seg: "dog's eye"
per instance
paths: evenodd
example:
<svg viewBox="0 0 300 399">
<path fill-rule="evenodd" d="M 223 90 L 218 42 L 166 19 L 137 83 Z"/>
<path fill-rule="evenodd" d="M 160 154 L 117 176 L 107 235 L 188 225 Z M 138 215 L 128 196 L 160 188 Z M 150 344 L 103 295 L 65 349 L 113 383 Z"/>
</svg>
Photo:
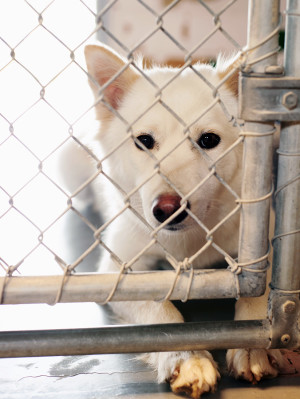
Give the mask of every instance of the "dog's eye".
<svg viewBox="0 0 300 399">
<path fill-rule="evenodd" d="M 210 132 L 205 132 L 204 134 L 203 132 L 197 142 L 198 145 L 203 149 L 211 149 L 215 147 L 220 143 L 221 139 L 217 134 Z"/>
<path fill-rule="evenodd" d="M 154 138 L 149 134 L 141 134 L 135 139 L 139 140 L 134 142 L 136 143 L 135 144 L 138 149 L 143 151 L 145 149 L 137 143 L 139 142 L 138 141 L 141 142 L 146 148 L 150 150 L 154 148 L 155 142 Z"/>
</svg>

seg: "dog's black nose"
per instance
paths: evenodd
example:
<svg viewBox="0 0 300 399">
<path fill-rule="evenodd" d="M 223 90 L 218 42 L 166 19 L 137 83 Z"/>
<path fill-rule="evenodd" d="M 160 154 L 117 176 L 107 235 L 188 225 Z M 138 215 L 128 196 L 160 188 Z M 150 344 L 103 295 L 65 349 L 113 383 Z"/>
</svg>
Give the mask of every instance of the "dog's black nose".
<svg viewBox="0 0 300 399">
<path fill-rule="evenodd" d="M 181 197 L 175 194 L 163 194 L 154 200 L 152 210 L 154 216 L 158 222 L 163 223 L 178 210 L 181 206 Z M 176 217 L 169 222 L 168 225 L 173 225 L 181 223 L 189 214 L 184 210 L 179 213 Z M 190 208 L 190 205 L 188 201 L 187 207 Z"/>
</svg>

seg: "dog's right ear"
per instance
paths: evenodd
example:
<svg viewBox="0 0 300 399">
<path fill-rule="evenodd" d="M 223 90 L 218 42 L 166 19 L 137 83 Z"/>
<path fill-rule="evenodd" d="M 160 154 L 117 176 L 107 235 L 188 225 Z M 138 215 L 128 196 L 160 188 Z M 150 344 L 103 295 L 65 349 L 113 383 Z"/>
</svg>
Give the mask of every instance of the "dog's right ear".
<svg viewBox="0 0 300 399">
<path fill-rule="evenodd" d="M 128 63 L 118 55 L 111 49 L 105 46 L 91 45 L 85 46 L 85 55 L 88 72 L 91 77 L 89 83 L 93 91 L 96 101 L 103 95 L 104 102 L 100 101 L 96 106 L 96 114 L 101 121 L 112 118 L 113 115 L 109 108 L 105 104 L 105 102 L 112 108 L 116 110 L 118 109 L 124 95 L 133 83 L 138 77 L 138 75 L 130 64 L 122 73 L 118 74 L 125 66 Z M 103 93 L 101 90 L 102 86 L 112 79 L 112 82 L 104 89 Z"/>
<path fill-rule="evenodd" d="M 225 79 L 223 78 L 227 77 L 225 84 L 225 85 L 237 98 L 238 94 L 238 89 L 239 73 L 241 62 L 240 55 L 238 54 L 226 60 L 221 56 L 218 57 L 216 67 L 217 72 L 220 78 L 221 79 Z"/>
</svg>

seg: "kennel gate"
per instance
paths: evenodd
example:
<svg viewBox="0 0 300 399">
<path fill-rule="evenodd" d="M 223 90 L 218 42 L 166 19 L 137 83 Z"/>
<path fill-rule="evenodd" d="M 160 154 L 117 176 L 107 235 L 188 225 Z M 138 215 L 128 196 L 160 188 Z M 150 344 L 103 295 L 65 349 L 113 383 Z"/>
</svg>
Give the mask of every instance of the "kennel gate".
<svg viewBox="0 0 300 399">
<path fill-rule="evenodd" d="M 62 263 L 63 275 L 45 276 L 16 276 L 20 263 L 11 267 L 2 259 L 1 264 L 6 276 L 0 278 L 0 299 L 2 304 L 76 302 L 93 302 L 102 303 L 111 300 L 141 300 L 225 298 L 235 298 L 241 296 L 260 296 L 265 289 L 270 248 L 268 238 L 270 201 L 273 193 L 271 172 L 273 136 L 279 128 L 279 122 L 274 128 L 274 121 L 281 122 L 277 185 L 275 193 L 276 207 L 275 235 L 272 240 L 274 249 L 269 318 L 265 320 L 236 321 L 134 326 L 124 326 L 69 330 L 25 331 L 0 332 L 0 357 L 10 357 L 163 351 L 253 347 L 258 348 L 300 347 L 300 340 L 297 320 L 299 311 L 300 269 L 299 199 L 300 195 L 299 167 L 300 145 L 300 58 L 297 46 L 300 42 L 300 1 L 288 0 L 286 15 L 286 33 L 284 69 L 277 65 L 278 33 L 281 25 L 278 0 L 267 1 L 251 0 L 249 4 L 249 22 L 247 47 L 239 50 L 241 63 L 236 67 L 242 70 L 240 81 L 240 118 L 246 121 L 236 145 L 243 142 L 244 150 L 243 184 L 240 198 L 235 193 L 237 206 L 232 213 L 240 212 L 240 239 L 238 261 L 223 253 L 229 267 L 224 270 L 193 270 L 188 262 L 173 264 L 175 270 L 133 273 L 126 270 L 130 265 L 122 266 L 119 274 L 73 274 L 74 270 L 84 257 L 100 244 L 99 233 L 103 230 L 94 228 L 95 242 L 73 265 L 67 265 L 56 255 L 57 261 Z M 230 1 L 219 14 L 213 12 L 204 1 L 199 1 L 214 17 L 215 28 L 185 58 L 185 63 L 180 71 L 191 66 L 192 54 L 218 29 L 234 41 L 222 27 L 220 18 L 223 12 L 236 1 Z M 179 1 L 173 1 L 160 16 L 147 4 L 138 0 L 157 17 L 157 25 L 150 34 L 137 44 L 136 48 L 158 30 L 163 30 L 176 45 L 181 46 L 164 28 L 163 18 Z M 117 0 L 109 2 L 97 15 L 97 29 L 111 35 L 102 22 L 106 14 Z M 213 241 L 213 233 L 220 225 L 207 232 L 207 245 L 216 245 Z M 97 176 L 98 171 L 83 184 L 87 185 Z M 132 48 L 128 56 L 128 65 L 132 64 Z M 17 60 L 17 56 L 11 48 L 11 60 Z M 213 88 L 215 94 L 216 104 L 219 100 L 217 88 Z M 38 14 L 39 24 L 43 24 L 42 13 Z M 215 167 L 211 165 L 211 173 L 216 175 Z M 252 185 L 253 176 L 259 176 Z M 13 207 L 13 196 L 9 203 Z M 72 208 L 72 200 L 67 205 Z"/>
</svg>

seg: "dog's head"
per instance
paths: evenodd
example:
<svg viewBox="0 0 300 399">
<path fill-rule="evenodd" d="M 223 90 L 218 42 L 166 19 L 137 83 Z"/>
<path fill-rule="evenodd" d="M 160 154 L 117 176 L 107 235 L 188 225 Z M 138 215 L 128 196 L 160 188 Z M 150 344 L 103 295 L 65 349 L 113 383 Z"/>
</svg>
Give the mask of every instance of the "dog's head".
<svg viewBox="0 0 300 399">
<path fill-rule="evenodd" d="M 234 196 L 226 187 L 226 183 L 239 194 L 241 181 L 241 146 L 236 146 L 223 157 L 222 156 L 237 140 L 239 131 L 231 117 L 237 113 L 237 74 L 232 74 L 225 84 L 215 89 L 221 81 L 233 69 L 230 64 L 213 67 L 208 65 L 198 64 L 181 71 L 175 68 L 159 67 L 143 70 L 141 66 L 137 68 L 107 47 L 91 45 L 86 47 L 85 52 L 90 81 L 96 100 L 95 105 L 97 116 L 101 123 L 100 131 L 96 139 L 100 143 L 99 158 L 104 159 L 103 170 L 120 186 L 132 205 L 153 228 L 164 224 L 164 232 L 173 232 L 198 226 L 202 223 L 210 229 L 226 216 L 234 207 Z"/>
</svg>

